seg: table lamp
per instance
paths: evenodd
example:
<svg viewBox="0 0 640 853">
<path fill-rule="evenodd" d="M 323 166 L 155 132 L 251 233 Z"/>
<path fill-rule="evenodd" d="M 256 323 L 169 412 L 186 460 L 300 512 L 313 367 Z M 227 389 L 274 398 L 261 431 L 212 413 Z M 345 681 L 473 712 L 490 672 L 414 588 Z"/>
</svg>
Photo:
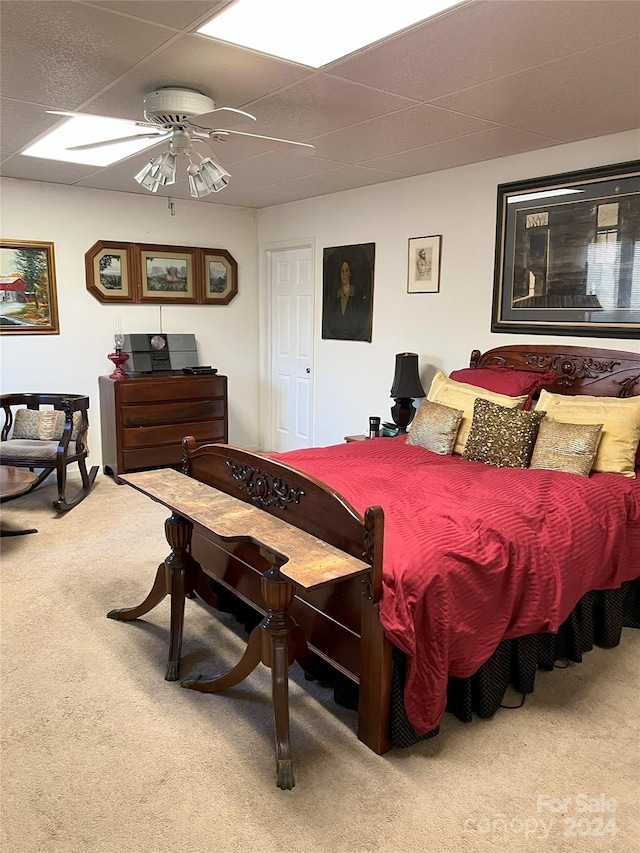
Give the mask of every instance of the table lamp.
<svg viewBox="0 0 640 853">
<path fill-rule="evenodd" d="M 415 414 L 413 399 L 426 396 L 419 377 L 418 368 L 418 354 L 405 352 L 396 354 L 395 371 L 390 396 L 395 398 L 395 404 L 391 409 L 391 414 L 400 434 L 405 433 Z"/>
</svg>

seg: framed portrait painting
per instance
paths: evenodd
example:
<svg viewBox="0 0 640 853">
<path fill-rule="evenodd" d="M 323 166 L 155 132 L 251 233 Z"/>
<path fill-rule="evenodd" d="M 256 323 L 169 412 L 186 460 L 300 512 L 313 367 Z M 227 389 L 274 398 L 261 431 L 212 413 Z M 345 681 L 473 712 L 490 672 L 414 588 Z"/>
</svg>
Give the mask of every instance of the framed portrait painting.
<svg viewBox="0 0 640 853">
<path fill-rule="evenodd" d="M 640 160 L 605 167 L 500 185 L 498 189 L 498 200 L 492 331 L 529 334 L 552 334 L 636 339 L 640 337 Z"/>
<path fill-rule="evenodd" d="M 85 255 L 86 286 L 88 291 L 102 303 L 124 303 L 136 301 L 136 274 L 133 249 L 133 245 L 128 243 L 97 241 Z"/>
<path fill-rule="evenodd" d="M 372 342 L 373 298 L 375 243 L 325 248 L 323 255 L 323 290 L 322 339 L 328 339 Z"/>
<path fill-rule="evenodd" d="M 168 246 L 138 245 L 139 269 L 141 277 L 140 302 L 167 303 L 177 303 L 188 304 L 197 302 L 195 279 L 196 265 L 195 258 L 197 250 L 193 248 Z"/>
<path fill-rule="evenodd" d="M 0 240 L 0 333 L 13 335 L 22 334 L 59 334 L 54 251 L 54 244 L 47 242 Z"/>
<path fill-rule="evenodd" d="M 408 242 L 408 274 L 407 293 L 438 293 L 440 288 L 440 268 L 442 235 L 410 238 Z"/>
</svg>

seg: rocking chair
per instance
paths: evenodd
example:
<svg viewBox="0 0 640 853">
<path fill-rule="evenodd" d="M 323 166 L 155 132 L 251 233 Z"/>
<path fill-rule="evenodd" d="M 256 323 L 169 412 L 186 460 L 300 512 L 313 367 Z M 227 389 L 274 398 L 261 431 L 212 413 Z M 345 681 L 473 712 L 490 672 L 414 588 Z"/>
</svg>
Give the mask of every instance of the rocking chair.
<svg viewBox="0 0 640 853">
<path fill-rule="evenodd" d="M 61 513 L 70 510 L 86 497 L 93 485 L 99 466 L 92 467 L 88 472 L 85 461 L 89 452 L 87 444 L 89 398 L 85 396 L 63 394 L 11 393 L 0 396 L 0 405 L 4 412 L 5 419 L 0 436 L 0 464 L 39 471 L 29 491 L 33 490 L 55 471 L 57 475 L 58 497 L 53 503 L 53 507 Z M 68 500 L 66 496 L 67 466 L 77 461 L 82 479 L 82 486 L 72 499 Z"/>
</svg>

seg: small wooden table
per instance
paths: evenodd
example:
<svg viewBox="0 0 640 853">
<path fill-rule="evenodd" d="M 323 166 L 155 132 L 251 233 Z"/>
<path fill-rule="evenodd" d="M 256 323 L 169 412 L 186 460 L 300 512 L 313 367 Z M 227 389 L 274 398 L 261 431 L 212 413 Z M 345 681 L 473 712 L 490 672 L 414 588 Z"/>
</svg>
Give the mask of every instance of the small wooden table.
<svg viewBox="0 0 640 853">
<path fill-rule="evenodd" d="M 206 582 L 206 573 L 190 554 L 190 544 L 194 523 L 214 534 L 222 549 L 228 544 L 229 554 L 237 541 L 251 541 L 269 565 L 261 577 L 261 590 L 267 611 L 266 618 L 251 632 L 246 650 L 238 664 L 227 672 L 211 678 L 197 677 L 184 680 L 181 686 L 204 692 L 217 692 L 240 683 L 262 662 L 271 669 L 275 732 L 278 788 L 289 789 L 295 786 L 289 743 L 288 669 L 295 659 L 305 667 L 311 655 L 302 630 L 288 613 L 297 586 L 308 589 L 330 584 L 350 576 L 371 571 L 368 564 L 254 506 L 171 469 L 123 474 L 119 479 L 171 509 L 172 515 L 165 523 L 165 533 L 172 552 L 159 567 L 151 591 L 139 606 L 109 611 L 108 618 L 127 621 L 146 614 L 169 594 L 171 598 L 169 657 L 165 680 L 178 680 L 184 616 L 185 598 L 196 592 L 206 603 L 218 608 L 217 598 Z"/>
<path fill-rule="evenodd" d="M 16 497 L 29 491 L 34 483 L 37 479 L 37 475 L 33 472 L 27 469 L 19 468 L 9 465 L 0 465 L 0 501 L 10 498 Z M 8 529 L 0 526 L 0 537 L 23 535 L 39 532 L 36 529 Z"/>
</svg>

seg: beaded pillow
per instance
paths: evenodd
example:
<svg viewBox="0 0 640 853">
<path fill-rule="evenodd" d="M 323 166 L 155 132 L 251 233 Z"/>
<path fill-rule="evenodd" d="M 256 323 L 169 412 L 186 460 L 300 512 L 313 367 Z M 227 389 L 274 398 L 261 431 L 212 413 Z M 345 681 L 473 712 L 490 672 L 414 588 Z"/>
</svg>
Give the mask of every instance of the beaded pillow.
<svg viewBox="0 0 640 853">
<path fill-rule="evenodd" d="M 415 445 L 442 455 L 452 455 L 456 438 L 464 411 L 423 399 L 417 413 L 410 426 L 406 442 L 410 445 Z"/>
<path fill-rule="evenodd" d="M 535 469 L 546 469 L 576 474 L 588 477 L 595 459 L 602 432 L 602 424 L 574 424 L 544 419 L 540 425 L 529 468 Z"/>
<path fill-rule="evenodd" d="M 472 424 L 462 457 L 467 460 L 481 462 L 499 467 L 528 467 L 535 443 L 540 422 L 545 416 L 545 412 L 527 412 L 517 409 L 504 407 L 479 397 L 475 402 Z"/>
</svg>

